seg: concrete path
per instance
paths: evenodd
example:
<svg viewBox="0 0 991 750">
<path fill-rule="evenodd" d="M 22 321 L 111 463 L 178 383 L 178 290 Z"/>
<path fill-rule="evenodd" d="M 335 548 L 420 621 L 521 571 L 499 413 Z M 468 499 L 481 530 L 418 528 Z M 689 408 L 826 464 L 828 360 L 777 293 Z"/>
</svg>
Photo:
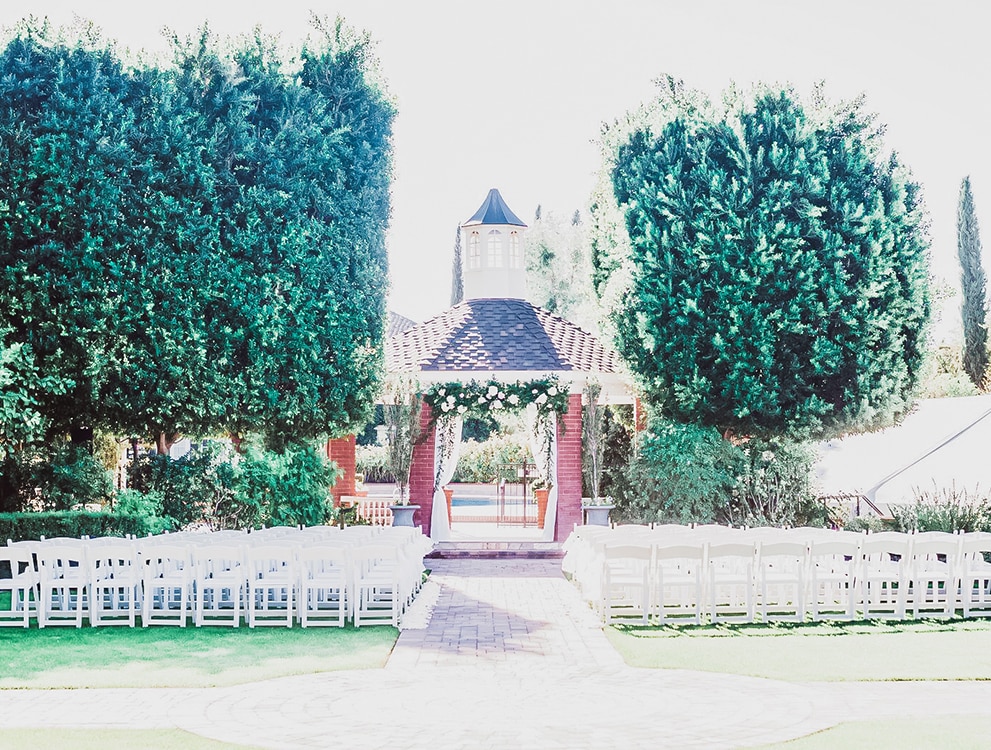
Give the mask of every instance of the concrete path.
<svg viewBox="0 0 991 750">
<path fill-rule="evenodd" d="M 0 727 L 177 727 L 216 739 L 273 748 L 522 748 L 724 748 L 753 746 L 798 737 L 849 719 L 991 713 L 991 683 L 787 683 L 737 676 L 684 671 L 642 670 L 625 667 L 554 561 L 432 560 L 433 575 L 408 617 L 387 669 L 310 675 L 216 689 L 0 691 Z"/>
</svg>

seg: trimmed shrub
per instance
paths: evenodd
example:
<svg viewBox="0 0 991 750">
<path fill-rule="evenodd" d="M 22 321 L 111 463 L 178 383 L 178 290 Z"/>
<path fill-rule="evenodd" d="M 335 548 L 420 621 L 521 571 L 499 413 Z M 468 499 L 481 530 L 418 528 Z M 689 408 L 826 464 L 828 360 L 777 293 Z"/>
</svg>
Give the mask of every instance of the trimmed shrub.
<svg viewBox="0 0 991 750">
<path fill-rule="evenodd" d="M 47 512 L 0 513 L 0 542 L 28 540 L 36 540 L 41 538 L 68 537 L 77 538 L 83 536 L 95 537 L 106 536 L 114 536 L 123 537 L 127 535 L 142 536 L 159 531 L 147 524 L 147 518 L 139 515 L 116 513 L 79 511 L 54 511 Z"/>
</svg>

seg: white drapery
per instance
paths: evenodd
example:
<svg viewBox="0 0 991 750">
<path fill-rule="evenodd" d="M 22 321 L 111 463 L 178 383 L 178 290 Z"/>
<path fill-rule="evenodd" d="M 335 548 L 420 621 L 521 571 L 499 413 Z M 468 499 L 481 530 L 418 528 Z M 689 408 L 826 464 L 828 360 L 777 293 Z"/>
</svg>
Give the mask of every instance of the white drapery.
<svg viewBox="0 0 991 750">
<path fill-rule="evenodd" d="M 531 405 L 526 408 L 527 427 L 531 450 L 539 477 L 550 487 L 542 534 L 542 541 L 553 541 L 555 525 L 558 493 L 557 482 L 557 463 L 558 455 L 557 432 L 557 416 L 553 413 L 546 414 L 540 418 L 536 406 Z"/>
<path fill-rule="evenodd" d="M 451 531 L 447 513 L 447 503 L 443 489 L 453 478 L 457 465 L 460 452 L 463 420 L 461 416 L 446 416 L 439 419 L 435 426 L 434 477 L 433 503 L 431 517 L 431 538 L 435 541 L 445 541 L 450 539 Z"/>
</svg>

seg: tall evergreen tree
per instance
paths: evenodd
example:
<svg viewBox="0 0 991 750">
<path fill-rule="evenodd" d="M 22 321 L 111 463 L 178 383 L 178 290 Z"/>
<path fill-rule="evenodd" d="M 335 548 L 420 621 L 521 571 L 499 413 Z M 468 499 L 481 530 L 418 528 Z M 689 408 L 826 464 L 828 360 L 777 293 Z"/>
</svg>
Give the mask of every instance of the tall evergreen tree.
<svg viewBox="0 0 991 750">
<path fill-rule="evenodd" d="M 978 388 L 983 389 L 988 365 L 988 350 L 986 276 L 982 261 L 982 248 L 970 180 L 969 176 L 964 178 L 961 184 L 957 215 L 957 242 L 958 256 L 961 268 L 963 344 L 963 369 Z"/>
<path fill-rule="evenodd" d="M 461 228 L 459 225 L 456 230 L 456 235 L 452 268 L 451 306 L 459 304 L 464 298 L 464 286 L 461 229 Z"/>
<path fill-rule="evenodd" d="M 635 122 L 619 139 L 610 164 L 616 201 L 624 210 L 629 243 L 600 244 L 599 248 L 629 249 L 630 258 L 617 262 L 597 251 L 598 271 L 626 273 L 625 291 L 613 317 L 619 350 L 642 383 L 648 400 L 670 419 L 712 427 L 727 435 L 815 437 L 883 424 L 907 410 L 922 365 L 929 308 L 926 222 L 917 186 L 894 157 L 882 157 L 881 130 L 858 102 L 831 107 L 819 96 L 806 108 L 791 91 L 758 90 L 752 98 L 730 93 L 720 111 L 670 87 L 664 105 L 644 110 L 661 114 L 651 122 Z"/>
</svg>

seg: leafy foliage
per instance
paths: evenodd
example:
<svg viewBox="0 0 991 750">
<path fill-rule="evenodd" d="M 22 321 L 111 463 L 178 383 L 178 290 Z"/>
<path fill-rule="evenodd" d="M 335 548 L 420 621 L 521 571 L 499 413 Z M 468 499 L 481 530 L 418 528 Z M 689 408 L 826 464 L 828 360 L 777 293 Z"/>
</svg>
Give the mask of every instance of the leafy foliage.
<svg viewBox="0 0 991 750">
<path fill-rule="evenodd" d="M 620 352 L 639 377 L 648 400 L 671 418 L 739 435 L 813 437 L 882 424 L 907 409 L 922 364 L 929 311 L 926 224 L 918 188 L 895 157 L 882 157 L 881 130 L 858 102 L 830 106 L 817 91 L 811 105 L 803 105 L 791 91 L 758 90 L 751 99 L 731 90 L 721 111 L 669 79 L 656 104 L 605 134 L 615 200 L 624 212 L 626 241 L 598 242 L 594 256 L 597 286 L 603 294 L 615 274 L 623 282 L 612 317 Z M 609 211 L 601 208 L 601 228 L 609 229 Z"/>
<path fill-rule="evenodd" d="M 961 184 L 957 215 L 957 242 L 958 256 L 961 268 L 962 306 L 961 311 L 964 337 L 963 358 L 963 369 L 977 388 L 983 388 L 988 364 L 988 351 L 986 275 L 982 263 L 982 248 L 972 190 L 969 177 L 965 177 Z"/>
<path fill-rule="evenodd" d="M 15 511 L 64 511 L 77 509 L 86 504 L 101 504 L 109 501 L 113 490 L 111 474 L 82 447 L 65 442 L 52 445 L 31 446 L 11 453 L 0 466 L 0 510 Z"/>
<path fill-rule="evenodd" d="M 0 325 L 3 357 L 0 376 L 18 386 L 5 391 L 2 414 L 23 405 L 26 421 L 0 420 L 1 444 L 61 433 L 75 426 L 100 426 L 118 432 L 149 436 L 224 432 L 261 433 L 274 448 L 328 433 L 342 433 L 361 423 L 370 409 L 381 369 L 393 107 L 382 91 L 368 37 L 315 18 L 313 34 L 293 60 L 285 58 L 261 32 L 227 50 L 205 30 L 194 40 L 175 39 L 172 65 L 123 68 L 112 47 L 91 33 L 68 43 L 45 27 L 25 21 L 0 54 Z"/>
</svg>

